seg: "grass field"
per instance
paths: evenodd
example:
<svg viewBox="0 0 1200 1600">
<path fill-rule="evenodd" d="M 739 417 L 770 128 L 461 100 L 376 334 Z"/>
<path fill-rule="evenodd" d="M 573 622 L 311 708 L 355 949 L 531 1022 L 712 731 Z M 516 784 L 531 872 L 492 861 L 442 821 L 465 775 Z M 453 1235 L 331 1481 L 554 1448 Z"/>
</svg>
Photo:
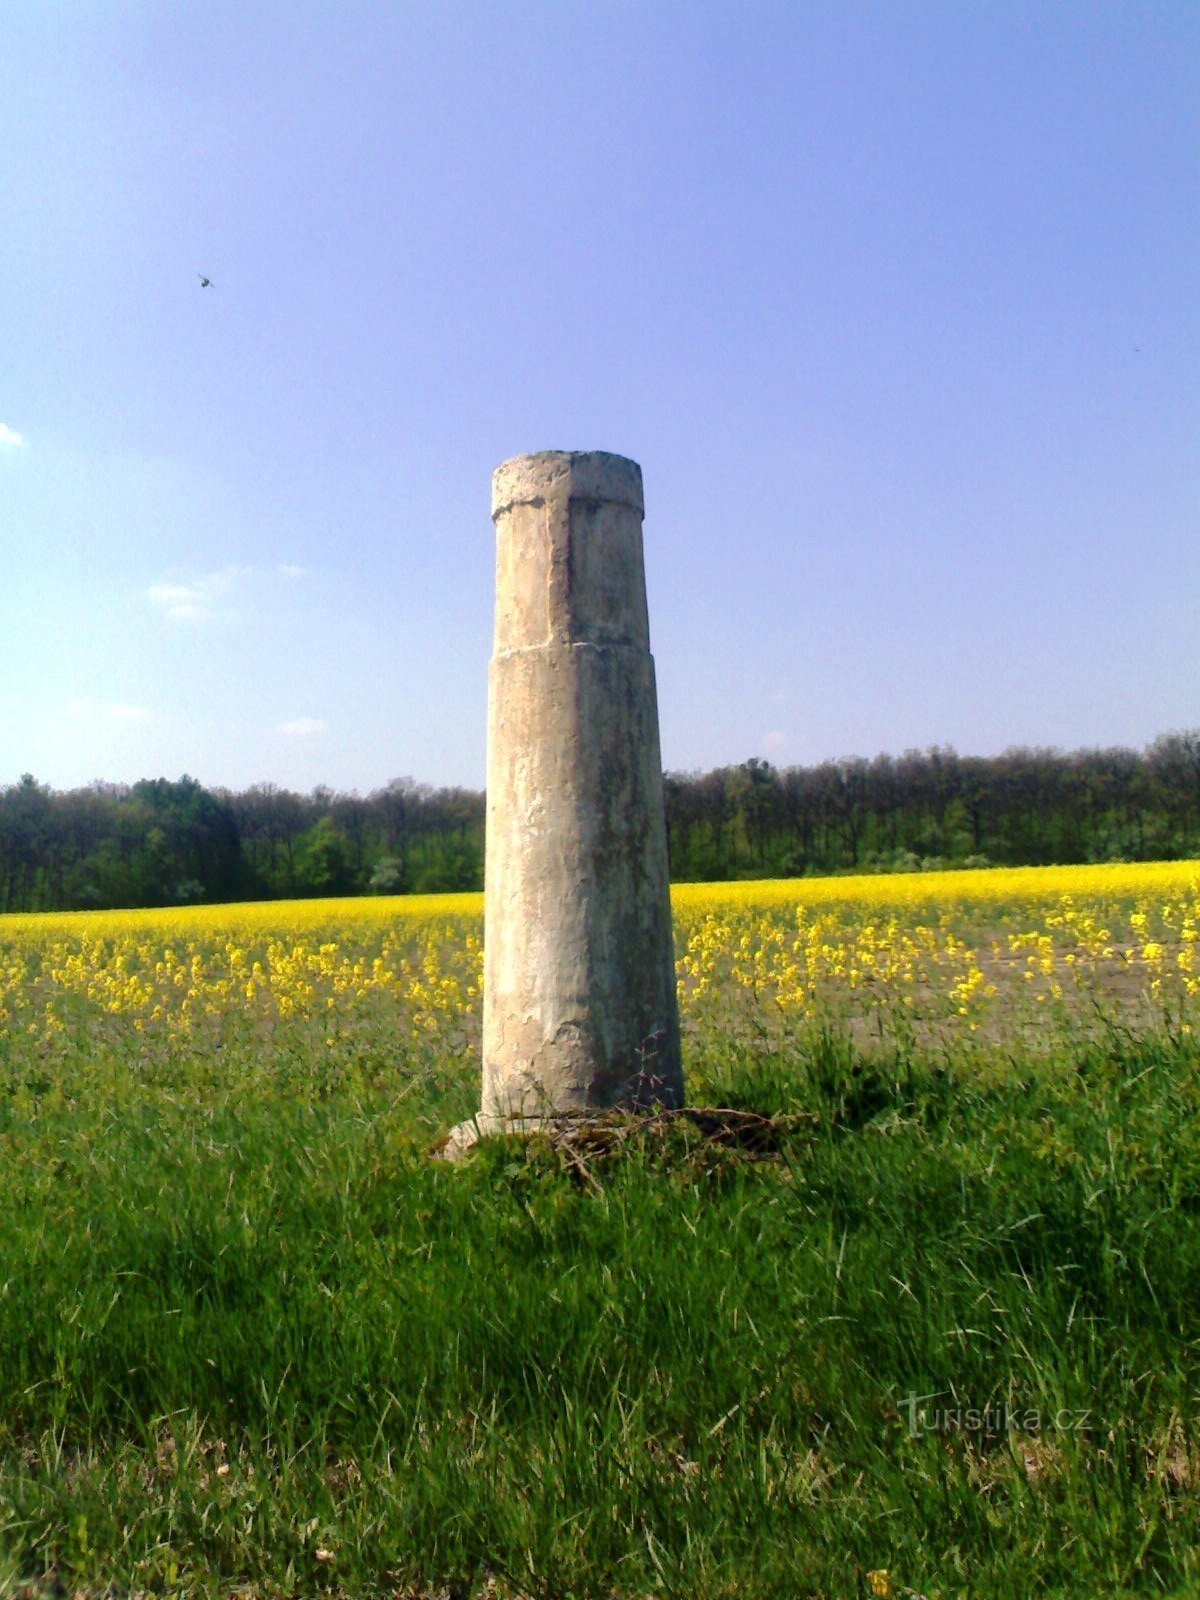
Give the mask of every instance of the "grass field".
<svg viewBox="0 0 1200 1600">
<path fill-rule="evenodd" d="M 631 1131 L 608 1154 L 494 1140 L 455 1166 L 427 1159 L 438 1133 L 477 1106 L 482 905 L 471 896 L 0 919 L 0 1594 L 711 1596 L 1191 1595 L 1200 1589 L 1200 884 L 1196 862 L 1159 866 L 928 875 L 677 889 L 676 938 L 690 1100 L 774 1117 L 768 1149 L 721 1148 L 683 1121 Z"/>
</svg>

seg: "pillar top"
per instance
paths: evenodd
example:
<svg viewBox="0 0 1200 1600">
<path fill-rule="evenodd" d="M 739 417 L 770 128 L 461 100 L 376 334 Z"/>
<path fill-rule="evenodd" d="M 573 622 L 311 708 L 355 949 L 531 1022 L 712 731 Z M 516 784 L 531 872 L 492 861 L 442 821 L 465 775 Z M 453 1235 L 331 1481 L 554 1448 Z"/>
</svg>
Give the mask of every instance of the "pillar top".
<svg viewBox="0 0 1200 1600">
<path fill-rule="evenodd" d="M 602 451 L 544 451 L 510 458 L 495 469 L 492 479 L 492 518 L 496 517 L 515 504 L 556 500 L 580 499 L 621 504 L 644 513 L 641 466 L 628 458 Z"/>
</svg>

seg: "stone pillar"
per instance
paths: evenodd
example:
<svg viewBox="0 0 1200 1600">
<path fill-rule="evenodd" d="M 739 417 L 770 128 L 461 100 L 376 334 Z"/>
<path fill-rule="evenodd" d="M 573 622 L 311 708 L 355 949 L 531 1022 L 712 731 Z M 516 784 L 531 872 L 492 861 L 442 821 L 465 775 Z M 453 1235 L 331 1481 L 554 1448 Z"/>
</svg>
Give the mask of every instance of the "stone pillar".
<svg viewBox="0 0 1200 1600">
<path fill-rule="evenodd" d="M 682 1105 L 683 1095 L 654 666 L 650 655 L 642 544 L 643 493 L 640 467 L 628 459 L 601 452 L 544 452 L 507 460 L 493 475 L 492 512 L 498 538 L 494 651 L 489 672 L 482 1128 L 619 1106 Z"/>
</svg>

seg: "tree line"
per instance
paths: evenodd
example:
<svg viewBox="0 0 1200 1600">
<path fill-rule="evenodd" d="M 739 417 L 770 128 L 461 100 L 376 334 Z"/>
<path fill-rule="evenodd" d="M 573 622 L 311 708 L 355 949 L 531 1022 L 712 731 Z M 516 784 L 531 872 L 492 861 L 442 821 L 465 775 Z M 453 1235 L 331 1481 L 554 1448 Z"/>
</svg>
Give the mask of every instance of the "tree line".
<svg viewBox="0 0 1200 1600">
<path fill-rule="evenodd" d="M 944 747 L 777 770 L 759 758 L 701 775 L 666 775 L 666 804 L 673 876 L 700 881 L 742 876 L 796 876 L 854 871 L 905 871 L 955 866 L 1067 864 L 1108 861 L 1185 858 L 1200 855 L 1200 729 L 1162 735 L 1144 750 L 1012 748 L 994 757 L 962 756 Z"/>
<path fill-rule="evenodd" d="M 143 780 L 131 786 L 101 783 L 65 792 L 52 791 L 28 775 L 0 792 L 0 911 L 135 907 L 237 900 L 471 889 L 482 885 L 483 795 L 458 788 L 433 789 L 402 778 L 365 797 L 319 788 L 304 796 L 266 783 L 243 791 L 209 790 L 193 778 Z"/>
<path fill-rule="evenodd" d="M 696 881 L 863 871 L 910 871 L 942 866 L 1049 864 L 1200 856 L 1200 733 L 1199 729 L 1162 735 L 1145 749 L 1011 749 L 995 757 L 966 757 L 942 747 L 780 769 L 759 758 L 704 773 L 668 773 L 664 785 L 672 878 Z M 251 899 L 477 889 L 483 885 L 484 795 L 463 788 L 434 788 L 401 778 L 365 796 L 319 788 L 304 796 L 269 784 L 238 792 L 208 789 L 190 776 L 54 791 L 27 775 L 0 791 L 0 911 L 133 907 Z"/>
</svg>

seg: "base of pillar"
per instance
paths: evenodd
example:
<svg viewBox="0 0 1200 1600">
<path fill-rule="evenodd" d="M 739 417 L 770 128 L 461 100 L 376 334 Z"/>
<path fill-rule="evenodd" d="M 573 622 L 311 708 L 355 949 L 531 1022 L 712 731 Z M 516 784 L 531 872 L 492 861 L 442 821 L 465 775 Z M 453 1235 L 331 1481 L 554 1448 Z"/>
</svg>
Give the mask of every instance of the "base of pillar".
<svg viewBox="0 0 1200 1600">
<path fill-rule="evenodd" d="M 437 1159 L 458 1160 L 483 1138 L 500 1135 L 532 1136 L 544 1132 L 555 1132 L 584 1118 L 587 1113 L 517 1117 L 502 1117 L 479 1113 L 453 1126 L 444 1143 L 432 1152 Z"/>
<path fill-rule="evenodd" d="M 630 1134 L 640 1131 L 653 1138 L 682 1123 L 710 1143 L 752 1159 L 777 1156 L 794 1130 L 817 1123 L 816 1113 L 799 1112 L 774 1117 L 754 1112 L 722 1107 L 657 1107 L 650 1108 L 618 1107 L 570 1113 L 508 1118 L 479 1114 L 456 1125 L 430 1153 L 433 1158 L 454 1161 L 463 1157 L 482 1139 L 497 1135 L 545 1136 L 576 1157 L 575 1165 L 615 1151 L 626 1143 Z"/>
</svg>

